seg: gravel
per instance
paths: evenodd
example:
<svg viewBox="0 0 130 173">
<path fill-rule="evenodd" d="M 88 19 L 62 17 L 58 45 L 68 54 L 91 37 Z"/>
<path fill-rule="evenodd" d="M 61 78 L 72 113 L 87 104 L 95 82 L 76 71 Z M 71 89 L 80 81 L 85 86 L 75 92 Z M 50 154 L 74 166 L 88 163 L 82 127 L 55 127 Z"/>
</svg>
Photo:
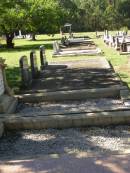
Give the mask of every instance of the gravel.
<svg viewBox="0 0 130 173">
<path fill-rule="evenodd" d="M 25 104 L 23 103 L 19 104 L 17 108 L 17 112 L 25 114 L 25 113 L 38 112 L 44 111 L 45 112 L 52 112 L 54 113 L 66 111 L 76 112 L 76 111 L 80 112 L 91 111 L 96 111 L 103 108 L 108 110 L 110 107 L 110 109 L 123 108 L 127 108 L 127 106 L 125 106 L 122 100 L 116 99 L 112 99 L 106 98 L 108 99 L 94 99 L 83 101 L 68 101 L 56 102 L 46 103 L 44 102 L 36 104 L 27 103 Z"/>
<path fill-rule="evenodd" d="M 97 127 L 85 128 L 67 129 L 61 130 L 56 129 L 40 130 L 27 131 L 11 132 L 7 132 L 5 136 L 0 140 L 0 158 L 3 159 L 7 158 L 11 159 L 16 157 L 29 156 L 52 154 L 74 153 L 79 151 L 84 152 L 90 152 L 102 154 L 108 153 L 117 154 L 125 153 L 129 151 L 130 153 L 130 126 L 116 126 L 118 127 L 113 127 L 101 128 Z"/>
</svg>

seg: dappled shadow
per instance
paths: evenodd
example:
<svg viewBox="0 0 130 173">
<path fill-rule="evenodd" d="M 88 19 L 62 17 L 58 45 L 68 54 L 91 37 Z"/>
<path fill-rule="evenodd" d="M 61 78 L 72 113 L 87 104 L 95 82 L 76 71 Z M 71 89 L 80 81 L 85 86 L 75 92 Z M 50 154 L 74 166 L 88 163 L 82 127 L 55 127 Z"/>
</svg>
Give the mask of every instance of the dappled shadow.
<svg viewBox="0 0 130 173">
<path fill-rule="evenodd" d="M 57 41 L 62 39 L 60 38 L 49 38 L 47 39 L 38 39 L 34 40 L 37 42 L 38 41 L 44 41 L 42 42 L 47 41 L 54 41 L 58 40 Z M 31 41 L 33 40 L 28 40 Z"/>
<path fill-rule="evenodd" d="M 23 51 L 28 51 L 33 49 L 34 50 L 39 50 L 40 45 L 41 47 L 41 43 L 39 44 L 35 43 L 33 44 L 28 45 L 30 44 L 26 45 L 18 46 L 16 46 L 12 49 L 2 48 L 1 47 L 0 52 L 6 52 L 4 51 L 8 52 L 12 52 Z M 52 47 L 52 43 L 44 43 L 45 49 L 52 49 L 53 45 Z"/>
<path fill-rule="evenodd" d="M 40 79 L 36 80 L 35 81 L 31 89 L 36 91 L 37 90 L 55 91 L 66 90 L 86 89 L 101 88 L 112 87 L 110 86 L 121 84 L 121 82 L 119 78 L 118 81 L 114 72 L 109 69 L 103 69 L 97 68 L 99 69 L 93 68 L 94 69 L 86 68 L 70 68 L 64 67 L 66 68 L 60 68 L 63 66 L 59 65 L 55 66 L 51 65 L 46 68 L 45 69 L 41 74 Z"/>
<path fill-rule="evenodd" d="M 15 161 L 11 162 L 1 163 L 1 173 L 4 173 L 4 170 L 8 170 L 8 173 L 15 173 L 24 172 L 39 173 L 43 172 L 50 173 L 71 173 L 80 173 L 78 172 L 85 173 L 111 173 L 129 173 L 130 166 L 129 168 L 129 166 L 130 156 L 99 156 L 95 157 L 89 156 L 88 157 L 86 153 L 86 158 L 85 156 L 71 155 L 62 155 L 51 156 L 40 158 L 26 159 L 19 161 Z M 10 171 L 13 170 L 14 172 Z"/>
<path fill-rule="evenodd" d="M 76 129 L 56 130 L 52 129 L 46 130 L 42 130 L 38 131 L 36 130 L 32 132 L 31 131 L 19 132 L 7 132 L 6 136 L 1 139 L 0 144 L 0 156 L 1 156 L 0 160 L 5 162 L 0 162 L 0 164 L 6 164 L 7 167 L 15 166 L 15 172 L 18 165 L 18 170 L 23 169 L 34 172 L 38 172 L 45 171 L 49 173 L 56 173 L 63 170 L 66 172 L 72 172 L 72 170 L 75 172 L 81 172 L 81 167 L 83 172 L 93 173 L 97 172 L 101 173 L 102 171 L 106 173 L 117 173 L 121 171 L 121 169 L 123 173 L 129 173 L 129 165 L 130 157 L 117 156 L 114 154 L 120 154 L 116 150 L 114 151 L 103 147 L 98 145 L 98 142 L 92 142 L 91 138 L 96 136 L 102 139 L 104 138 L 104 134 L 101 132 L 106 130 L 104 129 L 96 132 L 96 127 L 94 134 L 92 128 L 86 128 L 82 129 Z M 119 137 L 126 134 L 127 135 L 127 131 L 125 132 L 120 131 L 118 137 L 113 127 L 110 137 L 115 140 L 117 137 L 117 142 Z M 48 157 L 42 157 L 48 154 L 55 154 L 57 155 L 52 155 Z M 89 156 L 87 153 L 90 153 L 96 157 Z M 106 131 L 107 136 L 109 139 L 109 135 Z M 11 162 L 11 160 L 18 160 Z M 76 170 L 74 169 L 76 166 Z"/>
<path fill-rule="evenodd" d="M 90 130 L 88 126 L 88 128 L 76 129 L 68 129 L 60 130 L 56 129 L 42 130 L 38 130 L 18 132 L 6 132 L 6 134 L 2 139 L 1 137 L 0 146 L 0 151 L 1 159 L 5 160 L 12 159 L 16 159 L 14 158 L 21 159 L 21 157 L 27 157 L 27 156 L 31 157 L 39 155 L 54 154 L 60 154 L 80 152 L 91 152 L 101 154 L 117 154 L 121 151 L 119 151 L 115 149 L 115 151 L 112 149 L 101 146 L 95 141 L 95 142 L 90 139 L 94 136 L 98 138 L 98 136 L 103 139 L 106 134 L 108 138 L 110 137 L 115 139 L 120 137 L 124 135 L 125 132 L 128 138 L 128 136 L 127 131 L 122 133 L 120 129 L 120 135 L 118 131 L 118 137 L 114 131 L 114 127 L 111 133 L 109 135 L 106 128 L 106 133 L 104 133 L 105 129 L 100 130 L 97 128 L 90 128 Z"/>
</svg>

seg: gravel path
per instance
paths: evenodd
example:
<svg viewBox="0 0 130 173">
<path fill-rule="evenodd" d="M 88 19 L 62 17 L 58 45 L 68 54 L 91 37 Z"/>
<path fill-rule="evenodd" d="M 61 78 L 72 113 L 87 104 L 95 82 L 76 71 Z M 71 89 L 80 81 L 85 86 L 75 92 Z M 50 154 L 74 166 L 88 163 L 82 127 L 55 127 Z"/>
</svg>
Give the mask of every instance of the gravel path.
<svg viewBox="0 0 130 173">
<path fill-rule="evenodd" d="M 130 126 L 118 126 L 116 127 L 99 128 L 97 127 L 89 128 L 73 129 L 55 130 L 57 129 L 41 130 L 17 132 L 8 132 L 0 141 L 0 158 L 9 158 L 9 159 L 17 157 L 28 156 L 32 156 L 59 153 L 57 154 L 70 153 L 74 153 L 80 151 L 86 152 L 90 152 L 102 154 L 108 153 L 117 154 L 129 152 L 130 154 Z"/>
<path fill-rule="evenodd" d="M 123 108 L 127 108 L 127 106 L 125 106 L 122 100 L 114 99 L 110 99 L 106 98 L 108 99 L 93 99 L 85 101 L 66 101 L 60 102 L 44 103 L 46 102 L 35 104 L 28 103 L 26 104 L 22 104 L 22 103 L 18 105 L 17 110 L 16 112 L 23 113 L 39 112 L 43 111 L 46 112 L 50 112 L 57 113 L 70 111 L 71 112 L 78 112 L 93 111 L 97 111 L 103 108 L 107 110 L 110 108 L 110 109 Z"/>
</svg>

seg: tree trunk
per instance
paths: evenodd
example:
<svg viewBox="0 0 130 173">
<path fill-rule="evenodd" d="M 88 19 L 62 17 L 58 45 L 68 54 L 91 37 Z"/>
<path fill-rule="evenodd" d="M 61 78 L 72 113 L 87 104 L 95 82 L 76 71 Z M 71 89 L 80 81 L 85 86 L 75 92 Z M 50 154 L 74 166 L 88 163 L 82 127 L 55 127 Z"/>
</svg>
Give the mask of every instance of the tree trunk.
<svg viewBox="0 0 130 173">
<path fill-rule="evenodd" d="M 32 40 L 35 41 L 36 41 L 36 36 L 33 32 L 32 36 Z"/>
<path fill-rule="evenodd" d="M 6 34 L 6 40 L 7 48 L 14 48 L 14 43 L 12 42 L 14 38 L 14 34 L 13 33 L 11 34 Z"/>
</svg>

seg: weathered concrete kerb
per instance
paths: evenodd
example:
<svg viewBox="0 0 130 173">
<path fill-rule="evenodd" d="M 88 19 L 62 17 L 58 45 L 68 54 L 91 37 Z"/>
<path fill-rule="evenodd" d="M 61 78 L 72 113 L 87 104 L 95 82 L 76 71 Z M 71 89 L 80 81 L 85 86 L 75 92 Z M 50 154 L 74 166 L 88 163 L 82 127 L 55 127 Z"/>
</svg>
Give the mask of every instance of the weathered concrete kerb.
<svg viewBox="0 0 130 173">
<path fill-rule="evenodd" d="M 5 124 L 5 129 L 12 130 L 16 130 L 23 129 L 21 130 L 32 129 L 38 129 L 57 128 L 72 128 L 77 127 L 96 126 L 100 126 L 117 125 L 122 124 L 120 125 L 126 124 L 130 124 L 130 110 L 122 110 L 118 111 L 107 111 L 103 112 L 87 113 L 74 113 L 51 115 L 45 115 L 41 113 L 39 114 L 37 113 L 33 114 L 29 114 L 25 116 L 22 114 L 16 114 L 8 116 L 8 115 L 3 118 L 4 126 Z"/>
<path fill-rule="evenodd" d="M 116 85 L 108 88 L 88 89 L 77 90 L 65 91 L 47 92 L 43 92 L 31 94 L 27 94 L 19 95 L 18 97 L 20 101 L 25 102 L 33 103 L 45 101 L 54 101 L 71 100 L 78 100 L 98 98 L 116 97 L 120 97 L 120 91 L 127 88 L 126 87 L 120 85 Z"/>
</svg>

